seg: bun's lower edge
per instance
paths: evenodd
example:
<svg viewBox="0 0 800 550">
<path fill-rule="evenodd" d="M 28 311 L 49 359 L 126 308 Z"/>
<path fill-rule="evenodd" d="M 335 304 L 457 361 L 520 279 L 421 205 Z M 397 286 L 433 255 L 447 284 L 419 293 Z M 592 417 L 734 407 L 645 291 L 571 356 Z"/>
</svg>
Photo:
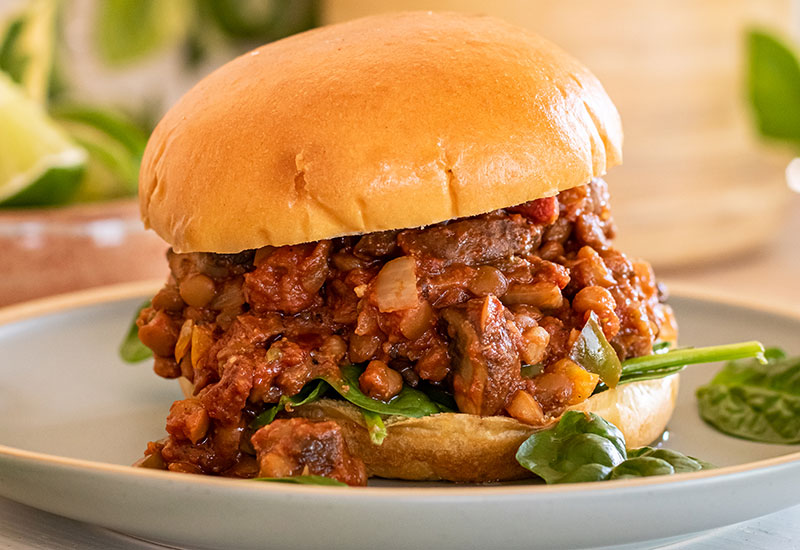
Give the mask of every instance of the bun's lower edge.
<svg viewBox="0 0 800 550">
<path fill-rule="evenodd" d="M 360 410 L 347 402 L 327 399 L 296 408 L 292 415 L 313 419 L 329 419 L 338 422 L 342 428 L 350 452 L 364 460 L 369 476 L 408 480 L 443 480 L 474 483 L 516 480 L 533 476 L 516 462 L 515 455 L 520 444 L 538 429 L 506 417 L 483 417 L 460 413 L 443 413 L 421 418 L 389 417 L 384 420 L 388 434 L 381 446 L 371 442 Z M 651 443 L 661 435 L 673 411 L 679 385 L 678 376 L 674 375 L 667 378 L 627 384 L 592 397 L 572 409 L 595 413 L 616 425 L 625 434 L 627 446 L 633 448 Z"/>
</svg>

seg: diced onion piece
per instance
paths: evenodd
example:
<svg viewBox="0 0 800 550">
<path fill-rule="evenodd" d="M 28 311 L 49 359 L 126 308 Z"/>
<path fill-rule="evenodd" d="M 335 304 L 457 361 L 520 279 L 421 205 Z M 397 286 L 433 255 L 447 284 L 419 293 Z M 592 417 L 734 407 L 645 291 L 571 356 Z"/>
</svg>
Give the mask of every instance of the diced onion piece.
<svg viewBox="0 0 800 550">
<path fill-rule="evenodd" d="M 191 349 L 191 358 L 192 366 L 196 368 L 199 361 L 205 354 L 211 346 L 213 342 L 211 329 L 207 327 L 195 325 L 192 330 Z"/>
<path fill-rule="evenodd" d="M 434 314 L 433 309 L 427 301 L 423 300 L 414 308 L 406 311 L 400 323 L 400 330 L 405 337 L 411 341 L 415 340 L 424 334 L 432 324 L 434 319 Z"/>
<path fill-rule="evenodd" d="M 522 304 L 535 306 L 543 310 L 551 310 L 556 309 L 562 305 L 562 296 L 561 291 L 557 285 L 553 283 L 545 281 L 541 281 L 531 284 L 525 284 L 519 283 L 510 285 L 506 293 L 502 298 L 503 303 L 507 305 L 513 305 Z"/>
<path fill-rule="evenodd" d="M 418 303 L 418 298 L 416 284 L 415 261 L 412 257 L 403 256 L 387 262 L 378 274 L 375 280 L 375 295 L 378 307 L 381 312 L 391 312 L 415 308 Z"/>
<path fill-rule="evenodd" d="M 328 260 L 326 254 L 317 254 L 316 251 L 308 259 L 305 263 L 305 272 L 301 280 L 301 285 L 306 292 L 313 293 L 318 292 L 325 283 L 328 273 Z"/>
<path fill-rule="evenodd" d="M 518 390 L 512 397 L 506 409 L 510 416 L 523 423 L 534 426 L 541 426 L 545 424 L 546 420 L 541 407 L 537 401 L 529 394 L 522 390 Z"/>
<path fill-rule="evenodd" d="M 541 362 L 545 357 L 550 338 L 550 335 L 544 327 L 536 326 L 528 329 L 522 334 L 523 344 L 520 354 L 524 362 L 528 364 L 536 364 Z"/>
<path fill-rule="evenodd" d="M 184 397 L 188 398 L 192 396 L 194 392 L 194 384 L 189 380 L 185 377 L 182 376 L 178 378 L 178 382 Z"/>
<path fill-rule="evenodd" d="M 183 324 L 180 330 L 177 342 L 175 347 L 174 354 L 176 362 L 180 363 L 188 350 L 192 340 L 193 322 L 191 319 L 186 319 Z"/>
<path fill-rule="evenodd" d="M 351 361 L 357 363 L 366 361 L 370 359 L 376 354 L 381 343 L 380 339 L 376 336 L 372 335 L 364 335 L 354 334 L 350 336 L 349 347 L 349 356 Z"/>
</svg>

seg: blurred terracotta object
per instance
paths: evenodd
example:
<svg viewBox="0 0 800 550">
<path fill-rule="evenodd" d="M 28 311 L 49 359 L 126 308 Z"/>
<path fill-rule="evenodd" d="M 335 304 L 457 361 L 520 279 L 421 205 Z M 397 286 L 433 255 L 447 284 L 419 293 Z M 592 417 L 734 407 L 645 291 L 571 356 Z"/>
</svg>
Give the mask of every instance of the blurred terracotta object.
<svg viewBox="0 0 800 550">
<path fill-rule="evenodd" d="M 0 210 L 0 306 L 55 294 L 115 283 L 166 277 L 167 269 L 164 259 L 167 245 L 151 231 L 145 231 L 139 218 L 138 203 L 133 200 L 88 204 L 48 209 Z"/>
</svg>

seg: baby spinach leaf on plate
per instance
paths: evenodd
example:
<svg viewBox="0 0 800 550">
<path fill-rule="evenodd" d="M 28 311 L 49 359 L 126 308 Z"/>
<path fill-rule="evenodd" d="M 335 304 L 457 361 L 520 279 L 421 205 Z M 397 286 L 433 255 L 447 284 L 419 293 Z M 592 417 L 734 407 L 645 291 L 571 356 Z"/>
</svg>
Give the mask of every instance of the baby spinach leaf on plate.
<svg viewBox="0 0 800 550">
<path fill-rule="evenodd" d="M 135 322 L 141 311 L 151 305 L 150 301 L 146 301 L 138 308 L 136 312 L 125 336 L 119 347 L 119 355 L 125 362 L 134 363 L 142 361 L 152 357 L 152 351 L 139 340 L 138 335 L 138 328 Z"/>
<path fill-rule="evenodd" d="M 800 357 L 787 358 L 778 350 L 767 351 L 768 364 L 762 364 L 755 360 L 731 361 L 706 385 L 697 389 L 698 405 L 701 417 L 712 426 L 727 434 L 755 441 L 779 444 L 800 444 Z"/>
<path fill-rule="evenodd" d="M 535 433 L 521 445 L 516 455 L 517 462 L 549 483 L 591 481 L 606 479 L 613 467 L 625 460 L 626 456 L 624 436 L 617 427 L 594 414 L 587 415 L 574 411 L 568 411 L 554 428 Z"/>
<path fill-rule="evenodd" d="M 628 450 L 628 459 L 615 467 L 612 471 L 609 479 L 620 479 L 636 477 L 644 477 L 658 475 L 669 475 L 675 473 L 683 473 L 715 468 L 709 463 L 669 449 L 643 447 L 636 449 Z"/>
<path fill-rule="evenodd" d="M 399 394 L 388 402 L 373 399 L 361 392 L 358 378 L 364 370 L 354 365 L 346 365 L 341 367 L 342 377 L 326 376 L 322 378 L 335 389 L 344 399 L 357 406 L 368 411 L 388 415 L 396 415 L 417 418 L 442 412 L 438 404 L 422 392 L 405 385 Z"/>
<path fill-rule="evenodd" d="M 310 485 L 339 486 L 347 486 L 346 484 L 332 478 L 316 475 L 301 475 L 303 476 L 285 477 L 277 478 L 265 477 L 253 478 L 254 481 L 284 483 Z"/>
<path fill-rule="evenodd" d="M 586 414 L 575 411 L 567 411 L 555 427 L 532 435 L 520 447 L 516 455 L 517 461 L 524 467 L 545 480 L 547 484 L 598 481 L 688 472 L 714 467 L 707 463 L 668 449 L 656 449 L 645 447 L 628 451 L 625 447 L 624 435 L 613 425 L 595 414 Z"/>
</svg>

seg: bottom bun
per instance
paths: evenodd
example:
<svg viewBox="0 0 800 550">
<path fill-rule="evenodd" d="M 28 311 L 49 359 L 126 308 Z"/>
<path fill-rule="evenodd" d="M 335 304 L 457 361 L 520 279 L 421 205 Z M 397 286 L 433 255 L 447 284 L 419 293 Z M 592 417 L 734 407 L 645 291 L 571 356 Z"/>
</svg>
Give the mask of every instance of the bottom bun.
<svg viewBox="0 0 800 550">
<path fill-rule="evenodd" d="M 524 440 L 539 429 L 523 424 L 512 418 L 499 416 L 483 417 L 460 413 L 444 413 L 418 418 L 392 416 L 385 419 L 387 434 L 382 446 L 371 443 L 360 409 L 344 401 L 323 399 L 295 409 L 292 415 L 313 419 L 330 419 L 341 425 L 350 452 L 363 460 L 370 476 L 409 480 L 443 480 L 473 483 L 514 480 L 533 476 L 516 462 L 515 453 Z M 595 413 L 616 425 L 623 432 L 628 448 L 634 448 L 651 443 L 663 432 L 674 408 L 679 383 L 678 374 L 666 378 L 627 384 L 592 397 L 571 409 Z"/>
</svg>

